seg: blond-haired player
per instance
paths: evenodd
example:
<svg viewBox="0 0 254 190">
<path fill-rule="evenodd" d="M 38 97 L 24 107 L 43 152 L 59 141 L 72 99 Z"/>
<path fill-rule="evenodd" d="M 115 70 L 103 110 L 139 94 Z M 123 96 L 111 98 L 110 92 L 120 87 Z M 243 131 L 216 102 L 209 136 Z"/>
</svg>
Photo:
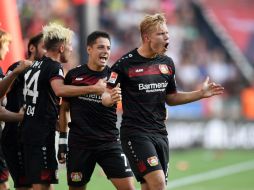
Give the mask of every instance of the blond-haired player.
<svg viewBox="0 0 254 190">
<path fill-rule="evenodd" d="M 119 83 L 121 83 L 123 110 L 123 119 L 121 125 L 120 135 L 123 149 L 130 163 L 132 169 L 138 181 L 141 181 L 141 190 L 165 190 L 168 170 L 169 154 L 169 150 L 166 127 L 164 122 L 166 117 L 165 103 L 172 105 L 184 104 L 215 95 L 221 94 L 224 90 L 221 86 L 214 83 L 210 83 L 207 78 L 200 90 L 196 91 L 183 93 L 177 91 L 175 81 L 175 67 L 172 59 L 164 54 L 167 49 L 169 42 L 169 35 L 165 17 L 161 14 L 147 15 L 140 24 L 140 28 L 142 43 L 140 47 L 133 50 L 125 55 L 113 65 L 111 77 L 108 82 L 110 88 L 114 87 Z M 109 106 L 113 104 L 121 98 L 120 91 L 115 89 L 111 91 L 109 88 L 102 98 L 103 104 Z"/>
<path fill-rule="evenodd" d="M 26 104 L 22 137 L 23 137 L 24 149 L 24 154 L 26 174 L 29 182 L 33 185 L 33 190 L 42 190 L 50 189 L 50 184 L 58 183 L 57 172 L 58 164 L 56 159 L 55 146 L 55 128 L 58 117 L 58 111 L 60 98 L 58 96 L 72 96 L 89 93 L 90 91 L 96 93 L 102 93 L 105 88 L 105 84 L 102 85 L 100 81 L 90 87 L 81 87 L 64 85 L 64 81 L 63 70 L 61 64 L 67 62 L 72 51 L 72 41 L 73 31 L 55 23 L 51 23 L 48 25 L 43 27 L 43 36 L 45 48 L 47 51 L 46 55 L 40 60 L 33 63 L 31 67 L 25 72 L 25 86 L 23 92 Z M 60 144 L 66 144 L 65 137 L 60 135 Z"/>
<path fill-rule="evenodd" d="M 29 66 L 30 66 L 31 62 L 29 61 L 21 61 L 18 67 L 11 73 L 2 80 L 0 82 L 0 98 L 1 98 L 5 95 L 9 88 L 12 83 L 19 74 Z M 10 34 L 2 29 L 0 29 L 0 61 L 2 61 L 5 57 L 9 50 L 9 45 L 12 39 Z"/>
</svg>

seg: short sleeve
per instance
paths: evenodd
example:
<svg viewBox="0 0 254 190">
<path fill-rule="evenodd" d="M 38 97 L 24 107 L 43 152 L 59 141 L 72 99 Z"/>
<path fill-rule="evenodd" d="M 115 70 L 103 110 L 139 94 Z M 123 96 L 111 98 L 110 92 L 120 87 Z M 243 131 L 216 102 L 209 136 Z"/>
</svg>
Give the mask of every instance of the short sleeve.
<svg viewBox="0 0 254 190">
<path fill-rule="evenodd" d="M 113 88 L 119 83 L 121 83 L 122 71 L 121 64 L 118 60 L 111 68 L 111 72 L 107 82 L 107 87 L 109 88 Z"/>
<path fill-rule="evenodd" d="M 51 68 L 50 66 L 49 77 L 50 81 L 51 81 L 55 79 L 63 79 L 64 81 L 64 74 L 62 66 L 58 63 L 52 63 Z"/>
</svg>

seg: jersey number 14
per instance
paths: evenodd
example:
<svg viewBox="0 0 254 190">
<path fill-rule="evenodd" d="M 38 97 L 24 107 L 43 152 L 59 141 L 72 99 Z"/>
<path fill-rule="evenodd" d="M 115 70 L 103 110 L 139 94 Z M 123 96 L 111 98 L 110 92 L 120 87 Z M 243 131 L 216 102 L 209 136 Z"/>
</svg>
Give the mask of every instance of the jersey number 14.
<svg viewBox="0 0 254 190">
<path fill-rule="evenodd" d="M 38 87 L 38 77 L 39 79 L 40 70 L 34 73 L 32 77 L 31 77 L 29 81 L 28 80 L 29 77 L 32 71 L 31 70 L 26 73 L 24 79 L 25 77 L 25 85 L 23 91 L 23 95 L 26 102 L 27 96 L 31 96 L 32 98 L 32 103 L 35 104 L 36 104 L 37 100 L 37 98 L 39 95 L 39 93 L 37 89 Z M 34 116 L 35 106 L 31 106 L 30 104 L 27 108 L 26 114 Z"/>
</svg>

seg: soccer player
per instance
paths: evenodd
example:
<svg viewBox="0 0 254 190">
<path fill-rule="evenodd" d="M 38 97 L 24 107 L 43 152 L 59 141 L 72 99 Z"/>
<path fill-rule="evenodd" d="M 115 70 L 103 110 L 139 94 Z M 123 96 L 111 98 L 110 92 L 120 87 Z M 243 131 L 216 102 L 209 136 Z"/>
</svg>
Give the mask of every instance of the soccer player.
<svg viewBox="0 0 254 190">
<path fill-rule="evenodd" d="M 8 90 L 12 83 L 18 75 L 20 73 L 28 66 L 30 65 L 30 62 L 26 61 L 22 61 L 17 67 L 14 71 L 4 78 L 4 76 L 1 72 L 0 77 L 0 121 L 18 122 L 22 120 L 23 118 L 23 113 L 14 113 L 9 111 L 4 108 L 3 98 L 5 94 Z M 5 160 L 3 158 L 2 148 L 0 145 L 0 190 L 5 190 L 9 188 L 8 180 L 9 172 L 7 168 Z M 4 59 L 9 50 L 9 45 L 11 41 L 11 39 L 10 34 L 1 29 L 0 30 L 0 61 Z M 0 124 L 0 137 L 2 133 L 2 127 Z"/>
<path fill-rule="evenodd" d="M 94 170 L 96 163 L 100 165 L 108 178 L 118 190 L 134 190 L 132 172 L 124 153 L 123 153 L 119 139 L 119 132 L 116 126 L 117 117 L 116 112 L 116 106 L 110 107 L 103 106 L 101 102 L 101 95 L 90 93 L 88 94 L 64 99 L 60 111 L 60 141 L 58 157 L 60 163 L 64 163 L 67 150 L 66 144 L 62 142 L 66 142 L 67 132 L 67 118 L 66 114 L 70 111 L 71 123 L 69 123 L 70 130 L 68 139 L 67 172 L 68 185 L 70 190 L 82 190 L 86 189 L 86 185 L 90 180 L 90 178 Z M 65 79 L 66 84 L 82 86 L 89 86 L 94 84 L 101 79 L 108 79 L 110 72 L 110 68 L 106 65 L 110 55 L 111 44 L 109 35 L 107 33 L 100 31 L 96 31 L 87 36 L 87 41 L 88 63 L 78 67 L 68 72 Z M 120 90 L 117 86 L 115 90 Z"/>
<path fill-rule="evenodd" d="M 191 102 L 223 93 L 223 87 L 217 84 L 210 82 L 207 77 L 200 90 L 189 92 L 181 92 L 177 91 L 175 81 L 175 67 L 172 59 L 164 54 L 167 49 L 169 42 L 169 36 L 165 18 L 163 14 L 147 15 L 140 24 L 140 28 L 142 43 L 140 47 L 133 50 L 126 54 L 113 65 L 111 77 L 108 82 L 109 89 L 103 94 L 102 99 L 103 104 L 107 106 L 114 105 L 119 98 L 120 94 L 116 91 L 110 89 L 120 82 L 121 86 L 123 109 L 123 113 L 120 134 L 123 149 L 129 161 L 136 178 L 141 184 L 141 190 L 165 190 L 168 172 L 169 150 L 166 127 L 164 122 L 166 115 L 165 102 L 169 105 L 178 105 Z"/>
<path fill-rule="evenodd" d="M 58 163 L 57 163 L 55 151 L 55 128 L 58 117 L 58 109 L 60 100 L 59 96 L 74 96 L 87 93 L 87 92 L 102 93 L 106 87 L 101 80 L 89 87 L 80 87 L 64 85 L 63 71 L 60 63 L 66 63 L 68 60 L 72 50 L 72 44 L 71 44 L 73 32 L 70 30 L 60 25 L 51 22 L 50 24 L 43 27 L 43 32 L 44 45 L 47 52 L 45 56 L 40 60 L 33 63 L 31 67 L 29 67 L 25 74 L 25 86 L 23 90 L 24 97 L 26 104 L 26 108 L 23 122 L 22 137 L 24 145 L 24 159 L 26 175 L 34 190 L 41 189 L 46 190 L 50 188 L 50 184 L 58 183 L 57 174 Z"/>
<path fill-rule="evenodd" d="M 2 98 L 8 90 L 12 83 L 19 74 L 29 66 L 31 65 L 31 62 L 27 61 L 21 61 L 17 68 L 2 80 L 0 82 L 0 98 Z M 4 59 L 9 50 L 9 45 L 11 41 L 11 37 L 10 34 L 1 29 L 0 30 L 0 61 Z M 0 120 L 2 120 L 1 117 Z"/>
<path fill-rule="evenodd" d="M 26 180 L 24 165 L 23 160 L 23 152 L 22 143 L 20 137 L 21 127 L 19 122 L 6 122 L 5 127 L 2 134 L 2 147 L 4 156 L 7 163 L 8 168 L 14 182 L 14 187 L 18 190 L 25 190 L 31 188 L 31 184 L 29 184 Z M 22 72 L 15 80 L 6 96 L 7 98 L 7 103 L 5 107 L 8 111 L 17 112 L 23 107 L 24 103 L 23 97 L 24 75 Z M 46 52 L 44 48 L 43 37 L 42 32 L 30 39 L 27 47 L 28 53 L 28 60 L 33 61 L 41 59 Z M 7 73 L 11 72 L 18 66 L 19 62 L 16 62 L 9 67 Z"/>
</svg>

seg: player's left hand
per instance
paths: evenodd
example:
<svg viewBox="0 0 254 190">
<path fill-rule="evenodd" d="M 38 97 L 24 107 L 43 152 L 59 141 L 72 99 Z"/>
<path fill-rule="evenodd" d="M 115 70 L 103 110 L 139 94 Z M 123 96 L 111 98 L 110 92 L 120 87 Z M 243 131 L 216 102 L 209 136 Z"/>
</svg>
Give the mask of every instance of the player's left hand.
<svg viewBox="0 0 254 190">
<path fill-rule="evenodd" d="M 223 87 L 219 84 L 213 83 L 215 82 L 211 82 L 210 83 L 209 78 L 208 76 L 202 86 L 202 90 L 201 88 L 202 92 L 203 98 L 207 98 L 215 95 L 219 95 L 223 93 L 224 91 L 224 87 Z"/>
<path fill-rule="evenodd" d="M 118 83 L 116 87 L 111 90 L 110 94 L 112 101 L 114 104 L 117 103 L 117 102 L 122 100 L 121 90 L 120 85 L 120 83 Z"/>
</svg>

